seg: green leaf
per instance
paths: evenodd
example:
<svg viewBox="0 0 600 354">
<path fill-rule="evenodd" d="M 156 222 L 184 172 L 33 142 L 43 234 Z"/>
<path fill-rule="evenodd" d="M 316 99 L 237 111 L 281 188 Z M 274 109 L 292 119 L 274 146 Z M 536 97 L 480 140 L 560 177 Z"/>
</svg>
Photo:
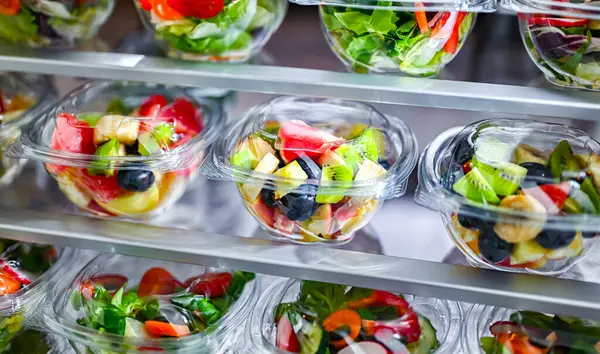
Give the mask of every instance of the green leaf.
<svg viewBox="0 0 600 354">
<path fill-rule="evenodd" d="M 410 32 L 414 29 L 416 25 L 416 21 L 415 20 L 411 20 L 404 23 L 400 26 L 397 29 L 396 33 L 397 35 Z"/>
<path fill-rule="evenodd" d="M 117 307 L 121 307 L 123 297 L 124 289 L 125 286 L 123 286 L 117 291 L 111 300 L 111 304 Z"/>
<path fill-rule="evenodd" d="M 397 29 L 396 22 L 399 20 L 394 11 L 390 10 L 384 10 L 378 9 L 373 11 L 368 24 L 366 25 L 370 33 L 371 32 L 375 32 L 383 34 L 386 34 Z"/>
<path fill-rule="evenodd" d="M 325 26 L 329 31 L 333 31 L 344 28 L 343 24 L 332 14 L 328 14 L 323 8 L 322 11 L 322 17 L 323 23 Z"/>
<path fill-rule="evenodd" d="M 27 43 L 36 44 L 42 41 L 42 39 L 38 34 L 37 26 L 35 23 L 36 16 L 27 7 L 22 6 L 18 13 L 12 16 L 0 15 L 0 40 L 4 40 L 15 43 Z"/>
<path fill-rule="evenodd" d="M 131 113 L 131 109 L 128 109 L 125 105 L 122 99 L 118 98 L 114 98 L 114 99 L 110 101 L 106 109 L 106 113 L 108 114 L 127 115 Z"/>
<path fill-rule="evenodd" d="M 340 23 L 349 30 L 359 35 L 368 32 L 367 25 L 370 21 L 370 16 L 365 14 L 358 11 L 350 11 L 348 12 L 336 12 L 334 16 L 335 16 Z"/>
<path fill-rule="evenodd" d="M 131 311 L 131 309 L 127 310 L 129 308 L 134 306 L 138 301 L 138 296 L 136 292 L 134 291 L 127 291 L 129 292 L 125 293 L 122 299 L 121 304 L 122 308 L 126 309 L 127 313 Z"/>
<path fill-rule="evenodd" d="M 249 282 L 255 279 L 255 274 L 247 272 L 239 271 L 235 271 L 232 276 L 232 280 L 230 285 L 227 290 L 227 294 L 235 300 L 239 299 L 239 298 L 243 292 L 245 285 Z"/>
<path fill-rule="evenodd" d="M 221 312 L 212 304 L 210 300 L 200 295 L 196 295 L 190 294 L 171 299 L 172 303 L 193 312 L 198 312 L 203 321 L 208 325 L 212 324 L 218 321 L 222 316 Z"/>
<path fill-rule="evenodd" d="M 377 307 L 371 307 L 370 310 L 372 314 L 375 318 L 377 320 L 393 320 L 398 318 L 399 314 L 397 308 L 394 306 L 379 306 Z"/>
<path fill-rule="evenodd" d="M 357 300 L 370 297 L 374 292 L 374 290 L 372 289 L 363 288 L 359 287 L 353 287 L 348 291 L 346 292 L 345 297 L 345 301 L 348 302 Z"/>
<path fill-rule="evenodd" d="M 110 303 L 111 299 L 110 295 L 102 285 L 96 284 L 94 286 L 93 299 L 101 303 L 106 304 Z"/>
<path fill-rule="evenodd" d="M 383 48 L 384 44 L 383 40 L 379 35 L 375 34 L 371 34 L 363 36 L 354 39 L 348 46 L 346 53 L 353 59 L 357 61 L 365 64 L 369 63 L 372 56 L 379 50 Z"/>
<path fill-rule="evenodd" d="M 486 354 L 511 354 L 502 344 L 498 343 L 495 337 L 482 337 L 480 340 L 480 344 L 482 349 L 483 349 Z"/>
<path fill-rule="evenodd" d="M 570 73 L 574 73 L 577 67 L 580 63 L 583 57 L 584 52 L 585 53 L 591 42 L 592 38 L 591 32 L 588 29 L 587 34 L 586 42 L 580 46 L 577 51 L 573 54 L 567 63 L 562 66 L 562 69 Z"/>
<path fill-rule="evenodd" d="M 111 333 L 119 335 L 124 335 L 125 331 L 126 322 L 124 313 L 117 307 L 113 305 L 108 305 L 103 311 L 102 321 L 99 321 L 100 325 L 102 325 L 108 333 Z"/>
<path fill-rule="evenodd" d="M 139 311 L 138 316 L 138 320 L 143 322 L 147 320 L 152 320 L 156 318 L 160 312 L 160 306 L 159 301 L 155 298 L 147 298 L 146 300 L 140 299 L 137 301 L 145 301 L 145 306 Z"/>
<path fill-rule="evenodd" d="M 357 312 L 363 320 L 375 320 L 375 316 L 369 309 L 365 308 L 360 308 L 362 309 L 358 309 Z"/>
<path fill-rule="evenodd" d="M 310 281 L 304 280 L 301 285 L 301 289 L 298 300 L 301 305 L 306 307 L 316 313 L 321 320 L 325 319 L 329 314 L 339 309 L 344 303 L 344 297 L 346 286 L 342 285 Z"/>
<path fill-rule="evenodd" d="M 565 328 L 556 327 L 556 322 L 554 321 L 552 316 L 548 316 L 542 313 L 537 312 L 533 311 L 519 311 L 511 314 L 509 320 L 513 322 L 521 324 L 528 327 L 544 329 L 567 329 Z"/>
</svg>

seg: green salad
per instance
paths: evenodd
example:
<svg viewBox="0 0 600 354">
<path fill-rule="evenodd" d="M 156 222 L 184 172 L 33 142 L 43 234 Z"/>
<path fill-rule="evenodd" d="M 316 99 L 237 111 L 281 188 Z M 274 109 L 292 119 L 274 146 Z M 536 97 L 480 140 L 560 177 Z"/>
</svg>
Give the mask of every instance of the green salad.
<svg viewBox="0 0 600 354">
<path fill-rule="evenodd" d="M 398 11 L 383 9 L 392 5 L 392 2 L 378 1 L 376 10 L 370 9 L 329 6 L 321 6 L 321 16 L 328 40 L 336 53 L 357 72 L 393 73 L 398 72 L 419 76 L 434 76 L 455 56 L 473 26 L 474 14 L 462 12 L 449 12 L 427 13 L 423 11 Z"/>
</svg>

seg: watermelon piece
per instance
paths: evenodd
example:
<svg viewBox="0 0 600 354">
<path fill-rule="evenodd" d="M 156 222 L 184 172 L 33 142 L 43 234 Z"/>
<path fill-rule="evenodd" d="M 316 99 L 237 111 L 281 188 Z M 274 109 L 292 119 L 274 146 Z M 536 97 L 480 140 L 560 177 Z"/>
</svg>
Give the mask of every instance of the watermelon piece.
<svg viewBox="0 0 600 354">
<path fill-rule="evenodd" d="M 56 124 L 52 139 L 51 148 L 57 150 L 75 153 L 88 154 L 94 154 L 95 150 L 95 146 L 93 142 L 93 128 L 91 128 L 87 122 L 78 120 L 74 114 L 66 113 L 59 113 L 56 119 Z"/>
<path fill-rule="evenodd" d="M 139 117 L 154 117 L 158 115 L 162 108 L 168 105 L 168 101 L 166 97 L 162 95 L 152 95 L 143 102 L 139 107 Z"/>
<path fill-rule="evenodd" d="M 89 175 L 86 169 L 77 169 L 76 178 L 83 188 L 87 189 L 89 192 L 97 201 L 105 203 L 118 197 L 125 193 L 125 192 L 119 185 L 116 178 L 117 173 L 112 176 L 99 175 L 95 176 Z"/>
<path fill-rule="evenodd" d="M 182 98 L 177 98 L 172 104 L 166 107 L 160 112 L 159 117 L 166 119 L 173 120 L 176 132 L 180 134 L 184 134 L 193 136 L 201 132 L 203 128 L 202 119 L 200 114 L 195 107 L 189 100 Z"/>
<path fill-rule="evenodd" d="M 300 156 L 305 155 L 316 161 L 325 151 L 335 146 L 341 145 L 345 140 L 308 125 L 302 121 L 298 120 L 291 120 L 281 124 L 278 135 L 279 139 L 279 150 L 280 155 L 287 164 Z"/>
<path fill-rule="evenodd" d="M 252 207 L 261 220 L 268 226 L 270 227 L 274 227 L 274 210 L 267 205 L 262 199 L 263 198 L 258 198 L 257 202 L 252 206 Z"/>
</svg>

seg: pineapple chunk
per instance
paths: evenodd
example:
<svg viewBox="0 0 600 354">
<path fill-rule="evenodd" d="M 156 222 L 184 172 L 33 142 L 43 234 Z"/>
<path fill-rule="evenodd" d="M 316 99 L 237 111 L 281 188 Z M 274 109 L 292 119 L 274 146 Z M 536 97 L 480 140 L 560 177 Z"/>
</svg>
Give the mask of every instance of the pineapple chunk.
<svg viewBox="0 0 600 354">
<path fill-rule="evenodd" d="M 139 130 L 140 122 L 137 120 L 126 116 L 116 115 L 106 115 L 99 119 L 94 128 L 94 144 L 99 145 L 113 138 L 117 139 L 121 142 L 129 145 L 133 145 L 136 142 Z"/>
</svg>

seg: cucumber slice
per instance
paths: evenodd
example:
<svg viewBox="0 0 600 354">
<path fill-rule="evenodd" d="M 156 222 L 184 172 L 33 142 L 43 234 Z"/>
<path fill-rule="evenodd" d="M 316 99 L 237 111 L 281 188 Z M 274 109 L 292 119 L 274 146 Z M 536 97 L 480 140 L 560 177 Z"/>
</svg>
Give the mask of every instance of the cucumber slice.
<svg viewBox="0 0 600 354">
<path fill-rule="evenodd" d="M 421 328 L 421 336 L 418 342 L 409 343 L 407 346 L 411 354 L 429 354 L 439 347 L 439 343 L 437 339 L 436 332 L 435 328 L 433 327 L 428 319 L 419 315 L 419 324 Z"/>
<path fill-rule="evenodd" d="M 300 345 L 301 349 L 300 354 L 325 354 L 327 350 L 329 340 L 326 332 L 317 324 L 306 321 L 303 322 L 302 326 L 298 334 L 298 338 Z"/>
</svg>

